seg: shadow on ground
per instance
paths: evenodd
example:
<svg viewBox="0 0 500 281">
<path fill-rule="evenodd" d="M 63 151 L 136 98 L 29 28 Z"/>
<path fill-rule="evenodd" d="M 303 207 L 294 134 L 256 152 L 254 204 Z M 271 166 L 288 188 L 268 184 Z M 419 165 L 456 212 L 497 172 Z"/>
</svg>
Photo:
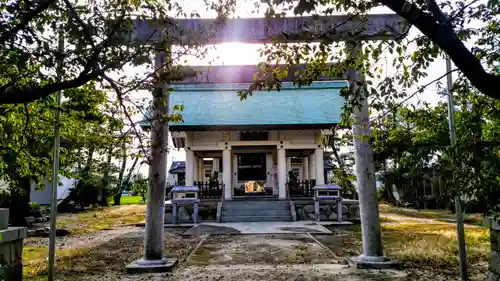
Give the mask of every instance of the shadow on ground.
<svg viewBox="0 0 500 281">
<path fill-rule="evenodd" d="M 220 226 L 206 225 L 198 225 L 196 226 L 195 226 L 183 233 L 183 235 L 188 235 L 199 236 L 209 234 L 239 234 L 240 232 L 239 230 L 229 227 Z"/>
<path fill-rule="evenodd" d="M 279 230 L 291 232 L 308 233 L 314 233 L 319 232 L 315 229 L 303 227 L 280 227 Z"/>
</svg>

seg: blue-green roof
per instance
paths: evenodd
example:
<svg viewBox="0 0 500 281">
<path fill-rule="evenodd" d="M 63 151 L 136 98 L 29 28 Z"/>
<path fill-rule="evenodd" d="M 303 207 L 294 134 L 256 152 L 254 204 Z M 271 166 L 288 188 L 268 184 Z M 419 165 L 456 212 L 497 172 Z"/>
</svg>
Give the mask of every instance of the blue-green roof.
<svg viewBox="0 0 500 281">
<path fill-rule="evenodd" d="M 248 89 L 248 84 L 223 83 L 217 84 L 196 84 L 174 85 L 175 90 L 171 93 L 169 102 L 170 106 L 184 104 L 183 118 L 184 123 L 170 125 L 194 126 L 283 125 L 332 124 L 338 124 L 341 120 L 341 113 L 345 100 L 340 95 L 340 90 L 349 86 L 346 81 L 326 81 L 324 82 L 314 82 L 309 86 L 300 88 L 290 83 L 284 83 L 281 91 L 273 90 L 256 91 L 245 100 L 241 101 L 236 92 L 239 90 Z"/>
</svg>

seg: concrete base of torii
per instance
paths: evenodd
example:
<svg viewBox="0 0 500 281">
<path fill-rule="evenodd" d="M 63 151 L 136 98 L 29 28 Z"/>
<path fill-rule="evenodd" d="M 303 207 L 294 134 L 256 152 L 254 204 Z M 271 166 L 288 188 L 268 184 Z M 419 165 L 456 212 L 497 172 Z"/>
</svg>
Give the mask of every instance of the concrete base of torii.
<svg viewBox="0 0 500 281">
<path fill-rule="evenodd" d="M 137 260 L 126 266 L 126 272 L 130 274 L 149 273 L 157 273 L 172 272 L 178 262 L 176 258 L 164 258 L 161 260 L 149 260 L 141 259 Z"/>
<path fill-rule="evenodd" d="M 375 257 L 371 257 L 362 255 L 357 257 L 353 257 L 349 259 L 349 263 L 355 266 L 359 269 L 377 269 L 381 270 L 386 269 L 393 269 L 400 270 L 404 269 L 404 262 L 397 260 L 392 260 L 386 257 L 382 256 L 382 257 L 377 256 Z"/>
</svg>

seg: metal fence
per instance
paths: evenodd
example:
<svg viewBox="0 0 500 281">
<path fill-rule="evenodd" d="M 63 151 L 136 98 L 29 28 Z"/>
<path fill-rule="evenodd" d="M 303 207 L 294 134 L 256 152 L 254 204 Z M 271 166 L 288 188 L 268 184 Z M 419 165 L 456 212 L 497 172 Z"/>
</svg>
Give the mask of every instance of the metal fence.
<svg viewBox="0 0 500 281">
<path fill-rule="evenodd" d="M 303 181 L 298 181 L 294 183 L 291 182 L 287 182 L 287 186 L 290 197 L 313 197 L 314 195 L 313 189 L 312 189 L 315 185 L 315 180 L 301 180 Z"/>
<path fill-rule="evenodd" d="M 193 184 L 199 188 L 199 198 L 204 199 L 217 199 L 222 197 L 223 183 L 217 181 L 209 182 L 198 181 Z"/>
</svg>

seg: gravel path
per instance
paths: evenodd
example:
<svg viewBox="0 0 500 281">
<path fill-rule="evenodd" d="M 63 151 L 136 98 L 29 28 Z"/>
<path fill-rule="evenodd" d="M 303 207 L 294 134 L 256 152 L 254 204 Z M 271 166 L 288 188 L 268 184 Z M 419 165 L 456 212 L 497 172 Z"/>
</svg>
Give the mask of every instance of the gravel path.
<svg viewBox="0 0 500 281">
<path fill-rule="evenodd" d="M 61 237 L 56 237 L 56 246 L 58 249 L 81 248 L 91 248 L 99 245 L 111 240 L 120 237 L 129 238 L 134 238 L 142 235 L 143 231 L 142 229 L 135 227 L 122 227 L 111 230 L 105 230 L 81 235 Z M 25 239 L 24 246 L 48 246 L 49 242 L 49 238 L 32 237 Z"/>
</svg>

